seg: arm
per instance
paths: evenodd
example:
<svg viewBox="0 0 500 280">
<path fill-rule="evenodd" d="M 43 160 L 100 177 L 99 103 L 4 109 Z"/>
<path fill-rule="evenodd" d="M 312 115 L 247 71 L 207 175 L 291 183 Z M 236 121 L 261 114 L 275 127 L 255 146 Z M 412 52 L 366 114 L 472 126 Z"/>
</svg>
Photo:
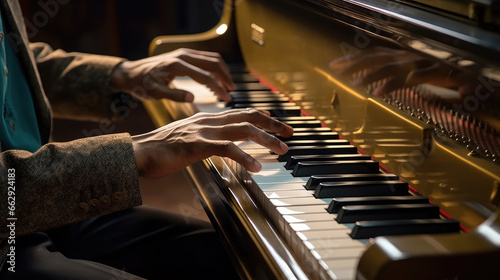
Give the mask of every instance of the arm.
<svg viewBox="0 0 500 280">
<path fill-rule="evenodd" d="M 49 45 L 42 43 L 31 43 L 28 47 L 33 51 L 44 89 L 52 107 L 54 117 L 83 119 L 98 121 L 103 118 L 115 119 L 119 116 L 112 106 L 113 102 L 117 97 L 118 90 L 110 86 L 110 76 L 114 69 L 126 59 L 108 56 L 86 54 L 74 52 L 70 53 L 60 50 L 53 50 Z"/>
<path fill-rule="evenodd" d="M 172 52 L 134 61 L 128 61 L 117 57 L 76 53 L 67 53 L 61 50 L 53 50 L 49 45 L 42 43 L 31 43 L 30 47 L 34 53 L 44 89 L 51 103 L 55 117 L 74 118 L 98 121 L 103 118 L 107 118 L 115 120 L 119 119 L 116 103 L 122 99 L 118 93 L 123 92 L 140 99 L 155 99 L 168 98 L 176 101 L 191 102 L 195 99 L 193 94 L 184 90 L 174 89 L 169 86 L 170 82 L 177 76 L 188 76 L 208 87 L 223 100 L 230 101 L 230 96 L 227 91 L 235 88 L 231 80 L 228 68 L 218 53 L 199 51 L 188 49 L 180 49 Z"/>
<path fill-rule="evenodd" d="M 63 143 L 53 143 L 47 144 L 34 153 L 18 150 L 12 150 L 0 153 L 0 178 L 3 194 L 0 203 L 0 211 L 2 219 L 6 221 L 8 207 L 7 203 L 8 179 L 9 169 L 15 169 L 15 200 L 16 234 L 20 236 L 37 231 L 41 231 L 139 205 L 141 204 L 138 180 L 131 137 L 127 134 L 117 134 L 113 135 L 95 137 Z M 2 227 L 0 232 L 5 233 L 7 229 Z"/>
</svg>

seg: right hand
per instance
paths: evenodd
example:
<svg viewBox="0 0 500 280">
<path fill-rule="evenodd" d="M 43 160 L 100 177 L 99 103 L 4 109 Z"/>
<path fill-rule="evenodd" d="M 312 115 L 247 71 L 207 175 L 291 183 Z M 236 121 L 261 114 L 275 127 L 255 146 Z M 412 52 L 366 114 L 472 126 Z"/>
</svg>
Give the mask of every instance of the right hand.
<svg viewBox="0 0 500 280">
<path fill-rule="evenodd" d="M 258 161 L 235 145 L 232 141 L 246 141 L 250 140 L 268 148 L 278 154 L 285 154 L 289 148 L 276 137 L 265 131 L 270 131 L 284 137 L 290 137 L 293 133 L 293 128 L 270 117 L 266 113 L 252 109 L 239 109 L 214 114 L 204 113 L 199 113 L 191 117 L 177 121 L 150 132 L 132 137 L 132 141 L 136 158 L 137 167 L 139 174 L 145 177 L 158 178 L 172 174 L 193 163 L 214 155 L 231 158 L 250 171 L 258 172 L 262 167 Z"/>
</svg>

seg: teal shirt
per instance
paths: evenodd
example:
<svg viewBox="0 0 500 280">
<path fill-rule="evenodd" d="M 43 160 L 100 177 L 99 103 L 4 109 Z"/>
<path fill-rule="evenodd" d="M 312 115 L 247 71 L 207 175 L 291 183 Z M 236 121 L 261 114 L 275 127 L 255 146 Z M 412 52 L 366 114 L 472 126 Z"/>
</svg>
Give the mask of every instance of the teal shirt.
<svg viewBox="0 0 500 280">
<path fill-rule="evenodd" d="M 19 149 L 34 152 L 41 147 L 41 139 L 36 116 L 33 99 L 26 79 L 17 57 L 9 41 L 1 13 L 0 14 L 0 107 L 2 110 L 0 117 L 0 138 L 3 151 L 11 149 Z"/>
</svg>

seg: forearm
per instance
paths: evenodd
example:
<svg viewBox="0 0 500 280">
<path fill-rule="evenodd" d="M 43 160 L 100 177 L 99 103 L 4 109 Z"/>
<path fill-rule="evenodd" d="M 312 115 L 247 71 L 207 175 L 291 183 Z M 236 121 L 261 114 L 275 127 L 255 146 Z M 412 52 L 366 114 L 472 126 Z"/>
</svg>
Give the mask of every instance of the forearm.
<svg viewBox="0 0 500 280">
<path fill-rule="evenodd" d="M 15 215 L 17 222 L 16 233 L 20 235 L 41 231 L 136 206 L 141 204 L 141 199 L 134 155 L 130 137 L 127 133 L 89 138 L 63 143 L 53 143 L 45 145 L 35 153 L 13 150 L 0 153 L 0 177 L 3 194 L 7 194 L 8 182 L 8 174 L 15 174 Z M 0 210 L 5 221 L 8 209 L 7 199 L 1 199 L 0 204 Z M 7 230 L 2 227 L 1 232 Z"/>
<path fill-rule="evenodd" d="M 111 86 L 110 81 L 111 74 L 116 67 L 126 59 L 116 57 L 99 55 L 86 54 L 75 52 L 70 53 L 60 50 L 53 50 L 49 45 L 42 43 L 33 43 L 29 46 L 34 53 L 37 65 L 45 92 L 50 101 L 55 117 L 74 118 L 98 121 L 103 118 L 116 118 L 117 114 L 116 110 L 113 110 L 113 103 L 115 100 L 115 94 L 119 92 Z"/>
</svg>

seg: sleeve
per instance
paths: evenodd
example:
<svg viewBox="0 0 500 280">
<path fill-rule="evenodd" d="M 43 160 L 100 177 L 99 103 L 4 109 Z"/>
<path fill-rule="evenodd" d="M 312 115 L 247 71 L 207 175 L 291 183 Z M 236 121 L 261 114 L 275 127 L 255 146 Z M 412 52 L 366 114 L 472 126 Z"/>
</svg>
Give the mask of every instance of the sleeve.
<svg viewBox="0 0 500 280">
<path fill-rule="evenodd" d="M 42 43 L 30 43 L 29 47 L 34 54 L 38 69 L 42 82 L 44 90 L 51 104 L 54 117 L 98 121 L 107 118 L 111 120 L 119 120 L 118 110 L 116 109 L 117 105 L 124 98 L 125 93 L 120 93 L 115 89 L 110 86 L 110 76 L 115 67 L 126 59 L 116 57 L 100 55 L 87 54 L 75 52 L 66 52 L 62 50 L 53 50 L 48 44 Z"/>
<path fill-rule="evenodd" d="M 62 143 L 48 143 L 34 153 L 18 150 L 11 150 L 0 153 L 0 176 L 2 193 L 14 198 L 1 198 L 0 203 L 1 218 L 5 221 L 10 217 L 16 217 L 16 234 L 20 236 L 53 228 L 94 217 L 137 206 L 142 203 L 140 193 L 137 169 L 130 135 L 126 133 L 93 137 Z M 1 227 L 0 236 L 6 236 L 7 227 Z"/>
</svg>

